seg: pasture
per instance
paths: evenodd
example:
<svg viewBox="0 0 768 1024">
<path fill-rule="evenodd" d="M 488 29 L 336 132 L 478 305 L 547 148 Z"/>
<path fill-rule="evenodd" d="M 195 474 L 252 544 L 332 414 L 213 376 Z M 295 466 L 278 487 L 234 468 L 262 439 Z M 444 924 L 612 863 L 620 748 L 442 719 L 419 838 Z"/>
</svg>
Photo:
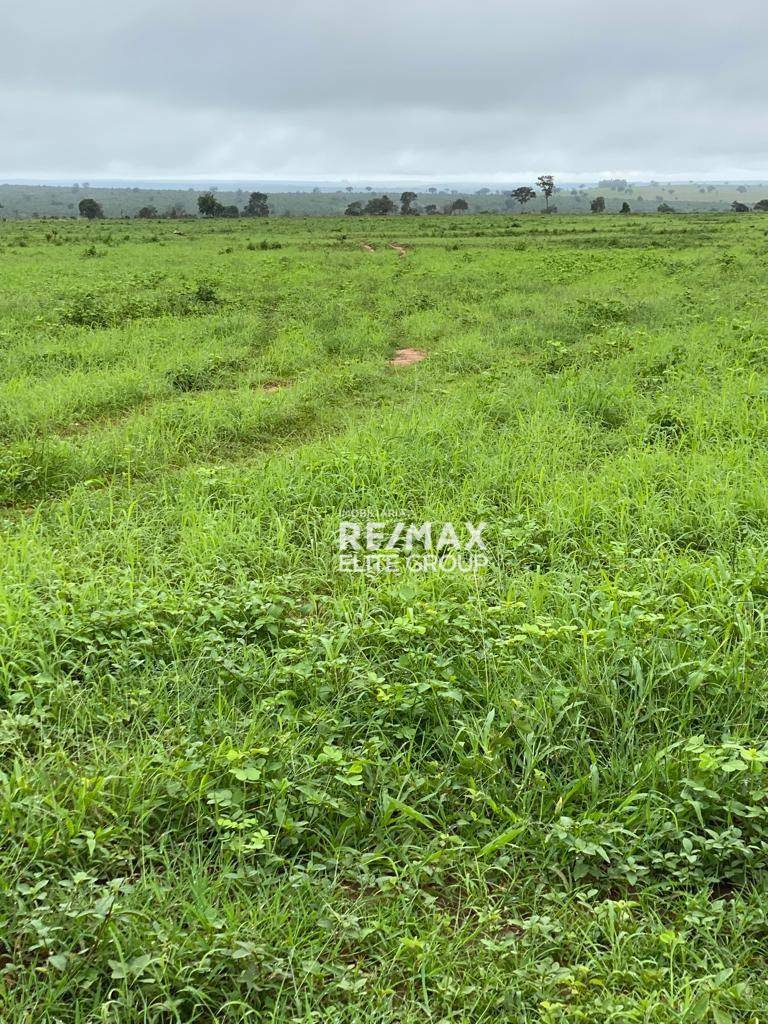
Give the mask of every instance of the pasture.
<svg viewBox="0 0 768 1024">
<path fill-rule="evenodd" d="M 137 222 L 11 221 L 0 228 L 0 1019 L 31 1024 L 282 1021 L 345 1024 L 448 1022 L 761 1022 L 768 1010 L 768 633 L 768 217 L 716 216 L 350 218 Z M 340 573 L 338 524 L 344 521 L 484 523 L 489 566 L 474 572 Z M 403 347 L 427 354 L 410 366 L 389 363 Z"/>
</svg>

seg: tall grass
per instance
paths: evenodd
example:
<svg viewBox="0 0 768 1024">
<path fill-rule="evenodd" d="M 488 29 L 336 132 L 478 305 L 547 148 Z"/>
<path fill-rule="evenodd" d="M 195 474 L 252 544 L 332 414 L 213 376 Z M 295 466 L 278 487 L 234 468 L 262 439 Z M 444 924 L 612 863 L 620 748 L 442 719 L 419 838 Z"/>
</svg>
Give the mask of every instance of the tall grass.
<svg viewBox="0 0 768 1024">
<path fill-rule="evenodd" d="M 759 218 L 601 218 L 595 225 L 564 219 L 484 217 L 455 220 L 278 222 L 263 230 L 282 248 L 261 250 L 254 225 L 148 224 L 63 225 L 51 244 L 46 224 L 0 225 L 2 383 L 0 410 L 0 1016 L 10 1021 L 357 1021 L 760 1021 L 765 1007 L 768 725 L 766 680 L 768 340 L 763 221 Z M 474 574 L 345 575 L 336 570 L 338 521 L 487 522 L 488 567 Z M 426 349 L 425 361 L 397 371 L 386 362 L 397 347 Z M 106 323 L 61 316 L 85 297 Z M 391 239 L 409 246 L 406 258 L 385 247 Z"/>
</svg>

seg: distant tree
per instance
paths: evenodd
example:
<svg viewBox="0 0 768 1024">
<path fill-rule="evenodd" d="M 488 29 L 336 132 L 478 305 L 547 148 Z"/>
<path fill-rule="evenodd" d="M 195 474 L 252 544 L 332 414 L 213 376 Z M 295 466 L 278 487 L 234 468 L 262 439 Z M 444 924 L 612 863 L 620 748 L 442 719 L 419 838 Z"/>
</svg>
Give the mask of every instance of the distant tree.
<svg viewBox="0 0 768 1024">
<path fill-rule="evenodd" d="M 451 203 L 449 207 L 449 213 L 462 212 L 466 212 L 469 208 L 468 202 L 462 198 L 458 198 Z"/>
<path fill-rule="evenodd" d="M 400 197 L 401 208 L 400 211 L 402 215 L 409 215 L 415 212 L 413 205 L 417 198 L 416 193 L 411 191 L 404 191 Z"/>
<path fill-rule="evenodd" d="M 353 191 L 353 187 L 351 186 L 347 186 L 346 188 L 346 192 L 348 193 L 352 193 Z"/>
<path fill-rule="evenodd" d="M 603 196 L 598 196 L 591 201 L 590 208 L 592 213 L 603 213 L 605 210 L 605 200 Z"/>
<path fill-rule="evenodd" d="M 663 214 L 672 214 L 676 212 L 674 208 L 667 203 L 663 201 L 657 208 L 657 212 Z"/>
<path fill-rule="evenodd" d="M 489 195 L 491 192 L 490 188 L 485 187 L 478 189 L 476 192 L 477 195 Z"/>
<path fill-rule="evenodd" d="M 768 212 L 768 199 L 764 199 L 755 203 L 753 209 L 760 212 Z"/>
<path fill-rule="evenodd" d="M 384 216 L 393 213 L 395 209 L 395 205 L 392 199 L 386 195 L 370 199 L 366 204 L 364 212 L 371 215 Z"/>
<path fill-rule="evenodd" d="M 536 197 L 536 193 L 534 189 L 528 186 L 520 186 L 510 193 L 511 197 L 517 201 L 522 206 Z"/>
<path fill-rule="evenodd" d="M 620 214 L 631 214 L 631 209 L 629 204 L 627 201 L 624 201 L 620 210 Z"/>
<path fill-rule="evenodd" d="M 345 208 L 345 215 L 350 216 L 359 216 L 363 214 L 363 206 L 361 201 L 353 201 Z"/>
<path fill-rule="evenodd" d="M 549 199 L 555 191 L 555 185 L 553 175 L 542 175 L 537 178 L 537 183 L 541 191 L 545 198 L 546 212 L 549 212 Z"/>
<path fill-rule="evenodd" d="M 598 182 L 598 188 L 603 188 L 618 191 L 625 191 L 628 187 L 628 182 L 624 179 L 604 179 Z"/>
<path fill-rule="evenodd" d="M 731 210 L 736 213 L 746 213 L 750 211 L 748 205 L 738 201 L 734 201 L 731 205 Z"/>
<path fill-rule="evenodd" d="M 437 194 L 438 190 L 436 187 L 430 187 L 427 189 L 428 193 L 429 193 L 433 195 Z"/>
<path fill-rule="evenodd" d="M 79 215 L 90 220 L 97 219 L 102 219 L 104 215 L 102 207 L 95 199 L 89 198 L 83 198 L 78 204 Z"/>
<path fill-rule="evenodd" d="M 221 216 L 221 212 L 223 207 L 216 198 L 213 191 L 208 191 L 201 194 L 198 198 L 197 203 L 200 214 L 205 217 L 214 217 Z"/>
<path fill-rule="evenodd" d="M 153 219 L 158 217 L 158 210 L 153 206 L 144 206 L 137 212 L 136 217 L 140 219 Z"/>
<path fill-rule="evenodd" d="M 238 218 L 240 215 L 237 205 L 229 205 L 220 207 L 220 212 L 216 215 L 227 218 Z"/>
<path fill-rule="evenodd" d="M 743 194 L 747 192 L 747 187 L 743 185 L 736 187 L 736 192 Z"/>
<path fill-rule="evenodd" d="M 265 217 L 269 216 L 268 195 L 258 191 L 251 193 L 248 202 L 243 211 L 243 216 L 250 217 Z"/>
<path fill-rule="evenodd" d="M 436 204 L 428 204 L 425 208 L 425 213 L 428 215 L 434 215 L 438 212 Z"/>
</svg>

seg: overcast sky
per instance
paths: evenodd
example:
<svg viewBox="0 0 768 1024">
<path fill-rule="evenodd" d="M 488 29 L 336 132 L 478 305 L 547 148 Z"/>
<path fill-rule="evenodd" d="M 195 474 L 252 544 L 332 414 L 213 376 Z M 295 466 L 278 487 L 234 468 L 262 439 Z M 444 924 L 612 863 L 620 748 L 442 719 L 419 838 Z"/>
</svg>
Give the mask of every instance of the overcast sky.
<svg viewBox="0 0 768 1024">
<path fill-rule="evenodd" d="M 0 60 L 0 177 L 111 177 L 356 179 L 525 180 L 545 171 L 583 181 L 608 174 L 625 177 L 768 178 L 768 5 L 765 0 L 667 0 L 522 3 L 517 0 L 392 0 L 388 3 L 336 0 L 4 0 Z"/>
</svg>

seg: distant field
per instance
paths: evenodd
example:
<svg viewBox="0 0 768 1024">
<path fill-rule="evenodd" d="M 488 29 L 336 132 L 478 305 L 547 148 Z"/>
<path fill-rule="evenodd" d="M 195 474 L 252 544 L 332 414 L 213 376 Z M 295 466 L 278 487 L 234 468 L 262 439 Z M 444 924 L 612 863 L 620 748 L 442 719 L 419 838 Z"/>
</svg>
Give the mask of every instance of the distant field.
<svg viewBox="0 0 768 1024">
<path fill-rule="evenodd" d="M 0 223 L 0 1020 L 11 1022 L 332 1022 L 753 1023 L 766 1019 L 768 979 L 768 219 L 761 216 L 541 217 L 504 215 L 442 218 Z M 343 521 L 484 523 L 489 566 L 474 573 L 339 573 L 337 535 Z M 401 347 L 427 354 L 421 362 L 397 368 L 388 362 Z"/>
<path fill-rule="evenodd" d="M 23 219 L 38 217 L 77 218 L 79 200 L 95 197 L 108 217 L 132 217 L 144 207 L 154 206 L 160 215 L 174 209 L 181 215 L 198 215 L 197 197 L 205 188 L 106 188 L 79 183 L 68 186 L 31 186 L 0 184 L 0 217 Z M 605 197 L 607 212 L 618 212 L 625 200 L 636 213 L 654 213 L 663 201 L 679 212 L 727 212 L 734 200 L 750 206 L 768 197 L 768 183 L 704 183 L 656 182 L 642 185 L 629 184 L 625 190 L 596 185 L 576 186 L 561 184 L 552 200 L 560 213 L 590 213 L 590 201 L 599 196 Z M 393 186 L 388 189 L 378 188 L 273 192 L 268 196 L 272 212 L 275 216 L 333 216 L 343 214 L 349 202 L 367 200 L 384 192 L 397 202 L 403 189 Z M 439 187 L 419 192 L 416 203 L 421 210 L 432 204 L 440 211 L 457 198 L 465 198 L 474 213 L 520 212 L 520 205 L 507 195 L 515 185 L 511 184 L 506 188 L 465 191 Z M 248 191 L 222 188 L 215 193 L 222 205 L 235 205 L 241 212 L 248 200 Z M 539 213 L 545 206 L 540 195 L 522 208 L 525 213 Z"/>
</svg>

